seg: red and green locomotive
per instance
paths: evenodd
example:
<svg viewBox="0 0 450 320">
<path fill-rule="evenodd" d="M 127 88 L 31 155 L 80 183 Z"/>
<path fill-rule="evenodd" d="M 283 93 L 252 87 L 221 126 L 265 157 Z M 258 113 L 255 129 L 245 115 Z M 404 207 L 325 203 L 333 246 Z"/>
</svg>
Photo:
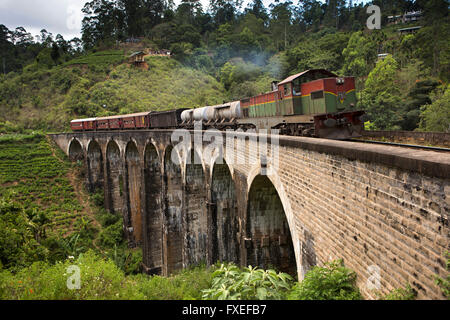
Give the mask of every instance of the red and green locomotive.
<svg viewBox="0 0 450 320">
<path fill-rule="evenodd" d="M 254 97 L 241 100 L 242 119 L 238 121 L 250 124 L 259 129 L 279 129 L 281 134 L 299 136 L 311 136 L 334 139 L 345 139 L 360 136 L 364 127 L 364 123 L 367 119 L 364 111 L 354 110 L 357 102 L 354 77 L 340 77 L 328 71 L 321 69 L 310 70 L 291 76 L 279 83 L 273 83 L 273 91 Z"/>
</svg>

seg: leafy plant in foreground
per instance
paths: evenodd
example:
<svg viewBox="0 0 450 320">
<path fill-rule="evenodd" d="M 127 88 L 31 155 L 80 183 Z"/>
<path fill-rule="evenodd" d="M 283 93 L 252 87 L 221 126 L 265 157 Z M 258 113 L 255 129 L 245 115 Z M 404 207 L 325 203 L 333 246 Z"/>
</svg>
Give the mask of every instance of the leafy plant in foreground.
<svg viewBox="0 0 450 320">
<path fill-rule="evenodd" d="M 222 264 L 213 274 L 213 278 L 211 288 L 202 291 L 204 300 L 282 300 L 292 285 L 292 277 L 284 273 L 278 273 L 273 270 L 265 270 L 254 268 L 250 266 L 242 270 L 232 264 Z"/>
</svg>

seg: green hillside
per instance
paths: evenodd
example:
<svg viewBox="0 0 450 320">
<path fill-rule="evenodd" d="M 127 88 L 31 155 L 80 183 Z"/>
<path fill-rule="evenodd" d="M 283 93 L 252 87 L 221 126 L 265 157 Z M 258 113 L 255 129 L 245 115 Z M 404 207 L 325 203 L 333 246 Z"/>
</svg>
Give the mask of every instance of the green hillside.
<svg viewBox="0 0 450 320">
<path fill-rule="evenodd" d="M 152 110 L 165 110 L 185 107 L 189 108 L 221 103 L 228 98 L 223 85 L 213 77 L 200 71 L 184 66 L 176 60 L 165 57 L 147 57 L 148 71 L 128 64 L 122 51 L 110 50 L 76 58 L 50 70 L 33 63 L 20 74 L 13 72 L 0 79 L 0 122 L 9 122 L 15 127 L 38 129 L 49 131 L 61 131 L 67 129 L 71 119 L 79 117 L 87 117 Z"/>
</svg>

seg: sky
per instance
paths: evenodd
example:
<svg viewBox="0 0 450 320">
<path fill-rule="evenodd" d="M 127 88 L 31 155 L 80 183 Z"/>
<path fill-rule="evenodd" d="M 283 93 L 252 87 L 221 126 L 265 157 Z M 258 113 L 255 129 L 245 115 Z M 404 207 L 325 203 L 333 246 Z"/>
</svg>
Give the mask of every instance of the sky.
<svg viewBox="0 0 450 320">
<path fill-rule="evenodd" d="M 50 32 L 55 36 L 59 33 L 67 40 L 77 37 L 81 37 L 81 22 L 83 18 L 82 9 L 87 0 L 0 0 L 0 24 L 4 24 L 8 29 L 13 30 L 18 26 L 22 26 L 34 36 L 38 35 L 41 29 L 45 29 Z M 210 0 L 202 0 L 203 8 L 207 7 Z M 272 1 L 268 0 L 263 1 L 267 8 Z M 245 8 L 250 1 L 248 0 L 243 3 Z M 179 4 L 182 0 L 175 0 L 175 4 Z"/>
</svg>

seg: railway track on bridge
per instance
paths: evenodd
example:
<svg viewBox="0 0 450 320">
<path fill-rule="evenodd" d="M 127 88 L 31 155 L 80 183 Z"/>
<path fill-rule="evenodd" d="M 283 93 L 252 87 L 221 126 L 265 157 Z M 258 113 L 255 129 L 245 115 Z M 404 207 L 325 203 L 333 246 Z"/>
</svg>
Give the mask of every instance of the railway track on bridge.
<svg viewBox="0 0 450 320">
<path fill-rule="evenodd" d="M 450 132 L 429 132 L 407 131 L 363 131 L 362 136 L 360 139 L 365 140 L 388 142 L 403 144 L 423 146 L 435 146 L 441 148 L 450 148 Z"/>
<path fill-rule="evenodd" d="M 409 148 L 422 150 L 431 151 L 450 153 L 450 148 L 437 147 L 429 146 L 406 144 L 391 142 L 378 141 L 374 140 L 365 140 L 353 139 L 349 139 L 345 141 L 347 141 L 364 143 L 373 144 L 385 145 L 392 146 Z"/>
</svg>

